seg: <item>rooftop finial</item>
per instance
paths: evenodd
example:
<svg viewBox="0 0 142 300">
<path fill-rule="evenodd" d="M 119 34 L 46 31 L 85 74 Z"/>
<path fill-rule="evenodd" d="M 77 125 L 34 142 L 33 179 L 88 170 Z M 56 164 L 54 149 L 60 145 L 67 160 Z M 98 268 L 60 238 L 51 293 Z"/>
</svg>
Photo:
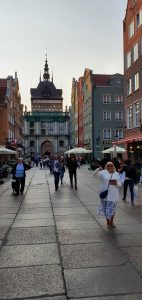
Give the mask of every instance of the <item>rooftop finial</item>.
<svg viewBox="0 0 142 300">
<path fill-rule="evenodd" d="M 48 65 L 47 60 L 47 52 L 46 55 L 45 64 L 43 77 L 45 81 L 48 81 L 50 78 Z"/>
</svg>

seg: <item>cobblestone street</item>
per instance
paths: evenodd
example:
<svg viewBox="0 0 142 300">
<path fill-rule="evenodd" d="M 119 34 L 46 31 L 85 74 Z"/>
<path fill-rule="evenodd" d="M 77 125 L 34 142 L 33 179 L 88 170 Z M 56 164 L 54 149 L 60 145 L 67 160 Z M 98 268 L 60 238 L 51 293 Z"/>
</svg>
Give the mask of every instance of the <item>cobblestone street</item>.
<svg viewBox="0 0 142 300">
<path fill-rule="evenodd" d="M 24 194 L 16 198 L 12 193 L 10 180 L 0 187 L 0 243 L 1 247 L 0 256 L 0 299 L 41 299 L 45 300 L 84 299 L 90 299 L 98 300 L 102 299 L 113 300 L 115 299 L 128 300 L 142 299 L 142 196 L 136 199 L 134 208 L 130 204 L 129 195 L 125 204 L 121 199 L 119 203 L 115 219 L 116 229 L 110 230 L 106 229 L 106 223 L 103 217 L 98 215 L 98 192 L 99 188 L 97 179 L 92 176 L 92 171 L 89 171 L 87 166 L 82 166 L 78 171 L 78 190 L 70 188 L 68 172 L 66 170 L 63 184 L 59 186 L 59 191 L 55 191 L 53 175 L 50 174 L 48 169 L 42 170 L 34 168 L 27 172 L 26 183 Z M 141 192 L 142 186 L 139 186 Z"/>
</svg>

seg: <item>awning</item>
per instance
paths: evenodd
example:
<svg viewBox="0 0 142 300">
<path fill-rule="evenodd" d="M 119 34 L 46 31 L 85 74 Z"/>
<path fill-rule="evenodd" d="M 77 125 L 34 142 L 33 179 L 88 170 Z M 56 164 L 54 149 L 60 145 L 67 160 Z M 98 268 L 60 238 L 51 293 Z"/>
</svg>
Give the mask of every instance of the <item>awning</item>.
<svg viewBox="0 0 142 300">
<path fill-rule="evenodd" d="M 142 141 L 142 133 L 135 133 L 137 134 L 130 135 L 121 140 L 115 141 L 111 143 L 114 145 L 126 144 L 134 142 Z"/>
</svg>

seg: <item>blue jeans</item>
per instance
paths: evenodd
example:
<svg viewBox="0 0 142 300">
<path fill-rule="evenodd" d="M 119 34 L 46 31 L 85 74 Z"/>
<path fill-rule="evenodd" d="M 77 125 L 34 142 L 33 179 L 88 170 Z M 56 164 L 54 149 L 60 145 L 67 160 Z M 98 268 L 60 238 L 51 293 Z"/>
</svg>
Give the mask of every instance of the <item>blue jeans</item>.
<svg viewBox="0 0 142 300">
<path fill-rule="evenodd" d="M 134 202 L 134 180 L 132 179 L 125 179 L 124 184 L 124 200 L 126 200 L 127 189 L 129 185 L 131 200 L 131 202 Z"/>
</svg>

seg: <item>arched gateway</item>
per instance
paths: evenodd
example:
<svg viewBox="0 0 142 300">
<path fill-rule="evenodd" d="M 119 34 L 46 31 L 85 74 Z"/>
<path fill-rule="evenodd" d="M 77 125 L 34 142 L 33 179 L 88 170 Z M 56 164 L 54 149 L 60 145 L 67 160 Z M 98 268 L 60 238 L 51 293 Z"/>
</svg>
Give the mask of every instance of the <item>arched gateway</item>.
<svg viewBox="0 0 142 300">
<path fill-rule="evenodd" d="M 48 141 L 44 141 L 41 145 L 41 154 L 43 158 L 45 155 L 49 156 L 52 152 L 53 154 L 53 146 L 52 142 Z"/>
</svg>

